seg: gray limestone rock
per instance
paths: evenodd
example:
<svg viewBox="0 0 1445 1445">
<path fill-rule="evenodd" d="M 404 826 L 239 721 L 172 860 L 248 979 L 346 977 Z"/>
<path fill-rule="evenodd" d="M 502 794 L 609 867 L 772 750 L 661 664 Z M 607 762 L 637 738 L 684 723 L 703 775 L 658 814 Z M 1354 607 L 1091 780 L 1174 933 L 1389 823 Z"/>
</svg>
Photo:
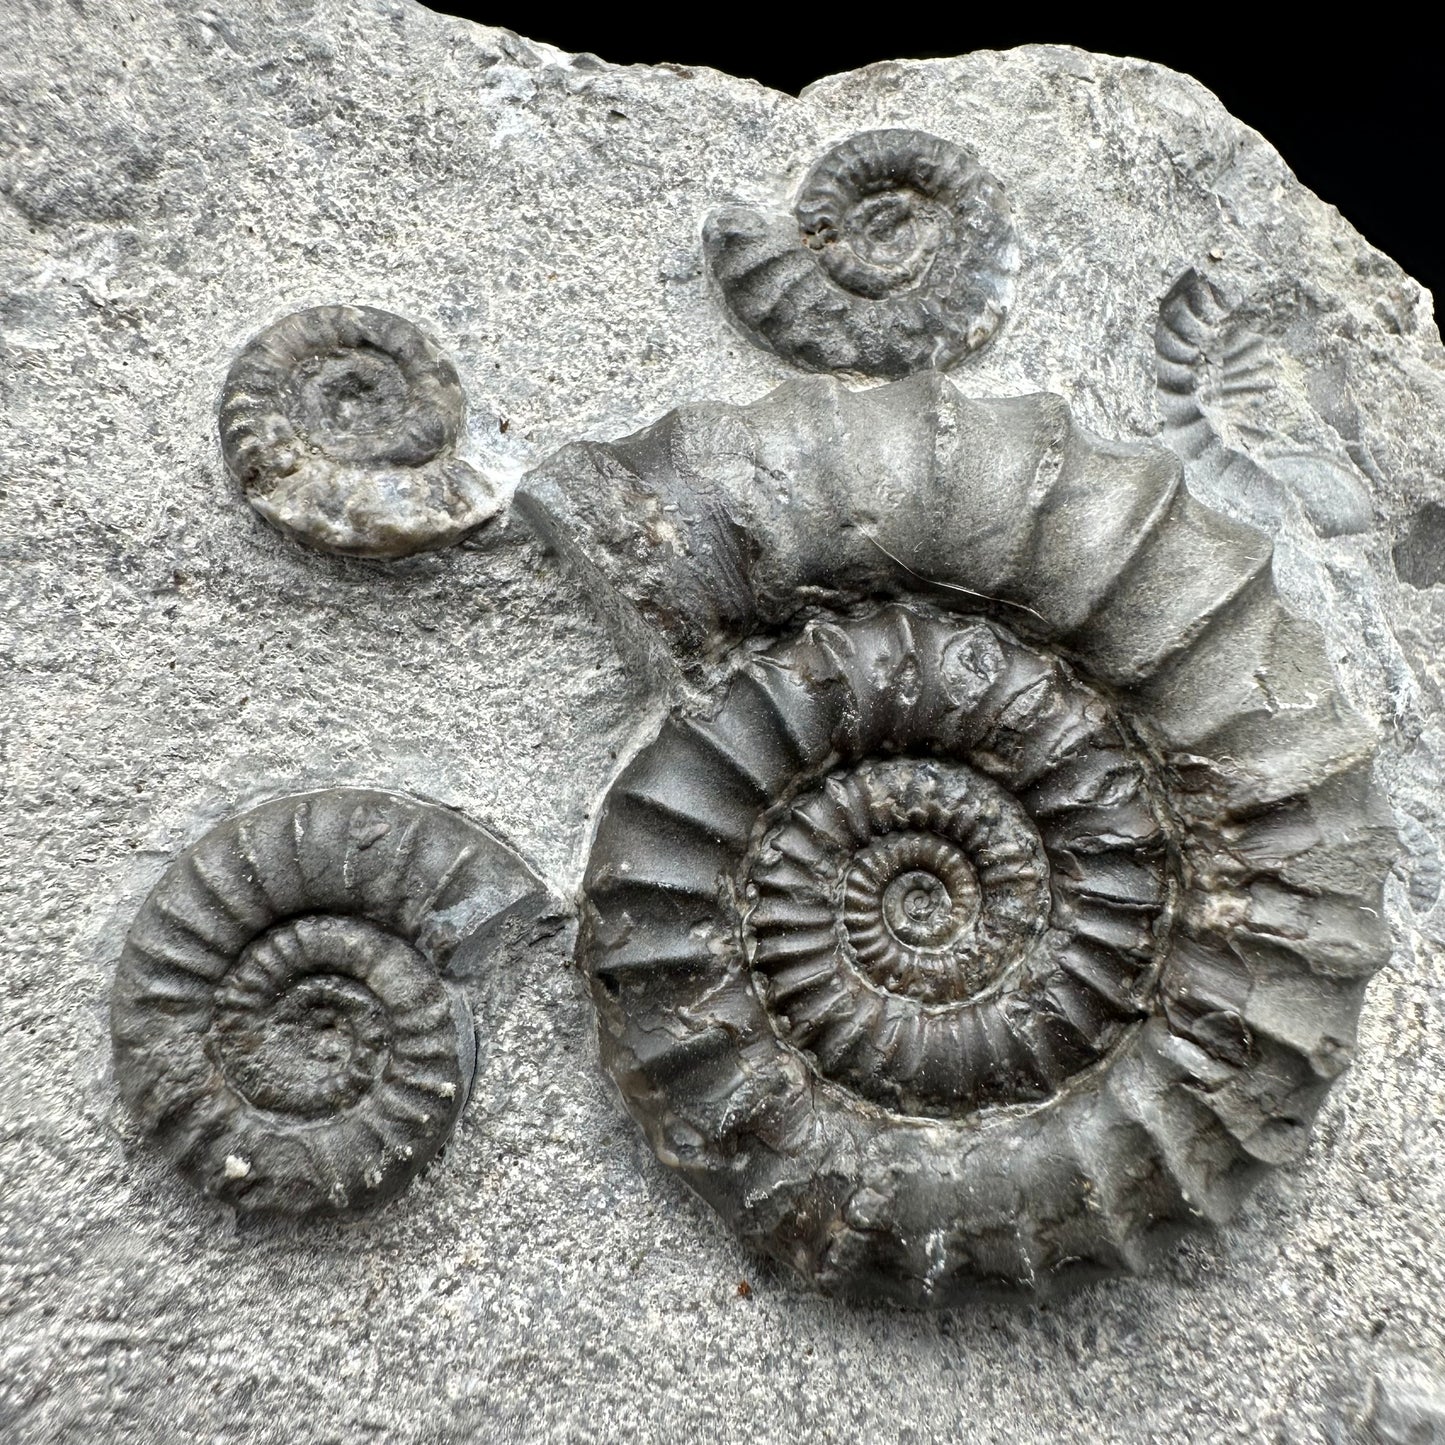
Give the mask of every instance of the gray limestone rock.
<svg viewBox="0 0 1445 1445">
<path fill-rule="evenodd" d="M 1445 1275 L 1436 1240 L 1444 1196 L 1441 872 L 1445 362 L 1427 294 L 1294 179 L 1273 149 L 1191 80 L 1146 63 L 1048 47 L 870 67 L 787 97 L 701 69 L 614 67 L 388 0 L 137 6 L 119 44 L 111 10 L 24 0 L 0 20 L 0 529 L 4 553 L 5 934 L 0 981 L 0 1437 L 12 1440 L 394 1439 L 1318 1440 L 1339 1416 L 1339 1380 L 1370 1379 L 1405 1352 L 1445 1377 Z M 508 504 L 522 476 L 568 445 L 631 437 L 682 406 L 723 418 L 799 380 L 795 366 L 739 333 L 703 257 L 706 218 L 732 207 L 785 216 L 815 161 L 856 134 L 913 130 L 967 150 L 1005 187 L 1020 249 L 1009 313 L 989 344 L 911 381 L 994 404 L 1049 392 L 1091 436 L 1174 450 L 1192 501 L 1270 538 L 1270 582 L 1287 614 L 1310 619 L 1342 700 L 1380 739 L 1374 773 L 1404 840 L 1382 900 L 1394 953 L 1365 989 L 1353 1062 L 1322 1103 L 1312 1141 L 1253 1194 L 1233 1223 L 1175 1246 L 1149 1278 L 1108 1280 L 1048 1306 L 981 1305 L 928 1317 L 820 1300 L 742 1246 L 641 1141 L 599 1063 L 595 1012 L 569 929 L 542 921 L 499 937 L 491 966 L 455 985 L 485 1028 L 469 1100 L 440 1164 L 365 1219 L 275 1225 L 189 1189 L 129 1115 L 112 1066 L 110 1000 L 128 929 L 175 856 L 221 821 L 278 796 L 350 785 L 426 797 L 496 829 L 559 895 L 579 895 L 599 808 L 626 756 L 721 679 L 723 654 L 683 659 L 629 601 L 541 540 Z M 453 448 L 505 510 L 459 546 L 390 561 L 331 555 L 292 542 L 246 505 L 221 456 L 218 408 L 226 373 L 249 340 L 281 315 L 338 304 L 404 316 L 452 362 L 468 405 Z M 1243 1036 L 1218 1009 L 1176 1017 L 1226 1060 Z M 874 394 L 853 372 L 808 383 Z"/>
<path fill-rule="evenodd" d="M 1407 1357 L 1387 1357 L 1363 1379 L 1354 1381 L 1343 1393 L 1339 1407 L 1326 1426 L 1328 1445 L 1441 1445 L 1445 1440 L 1445 1395 L 1441 1379 L 1426 1362 Z"/>
</svg>

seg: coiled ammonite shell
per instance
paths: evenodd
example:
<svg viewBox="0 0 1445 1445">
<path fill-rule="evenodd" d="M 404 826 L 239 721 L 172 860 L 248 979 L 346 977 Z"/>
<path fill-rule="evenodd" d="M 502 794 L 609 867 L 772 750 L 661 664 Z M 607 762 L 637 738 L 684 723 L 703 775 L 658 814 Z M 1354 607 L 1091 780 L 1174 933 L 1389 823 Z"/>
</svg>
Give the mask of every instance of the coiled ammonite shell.
<svg viewBox="0 0 1445 1445">
<path fill-rule="evenodd" d="M 444 1145 L 467 1098 L 477 1053 L 472 1017 L 457 981 L 480 964 L 504 919 L 541 906 L 543 890 L 517 857 L 486 832 L 445 808 L 373 790 L 340 789 L 277 799 L 221 824 L 178 858 L 149 895 L 128 935 L 113 990 L 112 1025 L 118 1086 L 135 1117 L 198 1186 L 240 1210 L 297 1216 L 356 1215 L 398 1196 Z"/>
<path fill-rule="evenodd" d="M 1038 1295 L 1105 1272 L 1138 1269 L 1174 1230 L 1228 1217 L 1263 1167 L 1298 1158 L 1326 1089 L 1349 1061 L 1364 984 L 1390 951 L 1381 898 L 1394 832 L 1371 775 L 1372 733 L 1338 696 L 1318 629 L 1284 610 L 1271 581 L 1268 539 L 1197 505 L 1181 487 L 1178 461 L 1160 447 L 1108 444 L 1078 429 L 1057 397 L 970 402 L 934 375 L 857 394 L 828 381 L 794 383 L 751 407 L 689 406 L 625 442 L 570 447 L 523 484 L 523 512 L 618 595 L 609 613 L 702 684 L 627 761 L 604 802 L 586 875 L 580 950 L 599 1011 L 602 1058 L 656 1151 L 753 1243 L 828 1292 L 937 1307 L 992 1291 Z"/>
<path fill-rule="evenodd" d="M 464 397 L 456 371 L 431 340 L 404 318 L 370 307 L 322 306 L 288 315 L 256 336 L 234 361 L 225 381 L 220 415 L 223 458 L 254 508 L 275 526 L 322 550 L 366 557 L 393 558 L 450 545 L 496 513 L 497 501 L 481 475 L 453 454 L 463 424 Z"/>
<path fill-rule="evenodd" d="M 833 147 L 814 164 L 797 193 L 793 218 L 774 217 L 746 207 L 730 207 L 709 216 L 704 229 L 704 253 L 730 313 L 757 342 L 803 368 L 901 377 L 922 368 L 947 368 L 986 343 L 1003 323 L 1020 257 L 1011 212 L 1000 183 L 966 149 L 921 131 L 892 129 L 860 133 Z"/>
</svg>

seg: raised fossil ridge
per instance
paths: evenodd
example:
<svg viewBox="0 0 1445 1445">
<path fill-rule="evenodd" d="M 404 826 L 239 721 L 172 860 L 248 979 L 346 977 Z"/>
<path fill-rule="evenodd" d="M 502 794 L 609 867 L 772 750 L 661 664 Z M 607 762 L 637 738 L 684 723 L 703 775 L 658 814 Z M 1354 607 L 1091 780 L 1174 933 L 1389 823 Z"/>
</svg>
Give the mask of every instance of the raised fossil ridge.
<svg viewBox="0 0 1445 1445">
<path fill-rule="evenodd" d="M 178 857 L 152 890 L 129 931 L 112 992 L 112 1030 L 119 1092 L 142 1127 L 202 1190 L 244 1212 L 305 1217 L 358 1215 L 398 1196 L 445 1144 L 468 1097 L 477 1055 L 476 1031 L 462 981 L 480 969 L 508 922 L 526 921 L 546 907 L 546 892 L 520 859 L 492 835 L 449 809 L 377 790 L 342 788 L 276 799 L 221 823 Z"/>
<path fill-rule="evenodd" d="M 1299 446 L 1255 413 L 1254 404 L 1271 395 L 1277 385 L 1277 361 L 1267 340 L 1252 330 L 1213 282 L 1192 267 L 1173 284 L 1161 302 L 1155 335 L 1157 395 L 1164 426 L 1164 439 L 1202 479 L 1232 500 L 1254 522 L 1274 529 L 1294 504 L 1320 536 L 1331 537 L 1365 532 L 1373 520 L 1368 490 L 1349 458 Z"/>
<path fill-rule="evenodd" d="M 1173 1230 L 1229 1216 L 1262 1167 L 1298 1157 L 1324 1092 L 1349 1060 L 1363 988 L 1390 950 L 1380 904 L 1395 834 L 1371 774 L 1372 732 L 1339 698 L 1318 629 L 1290 615 L 1274 592 L 1267 539 L 1200 506 L 1181 487 L 1179 462 L 1160 447 L 1107 444 L 1076 427 L 1057 397 L 972 402 L 934 375 L 856 394 L 826 379 L 790 384 L 752 406 L 689 406 L 623 442 L 569 447 L 523 483 L 519 504 L 546 535 L 612 591 L 604 614 L 678 664 L 695 689 L 622 768 L 602 809 L 585 880 L 580 959 L 593 981 L 604 1061 L 656 1151 L 752 1242 L 828 1292 L 938 1307 L 993 1291 L 1039 1293 L 1103 1272 L 1138 1268 Z"/>
</svg>

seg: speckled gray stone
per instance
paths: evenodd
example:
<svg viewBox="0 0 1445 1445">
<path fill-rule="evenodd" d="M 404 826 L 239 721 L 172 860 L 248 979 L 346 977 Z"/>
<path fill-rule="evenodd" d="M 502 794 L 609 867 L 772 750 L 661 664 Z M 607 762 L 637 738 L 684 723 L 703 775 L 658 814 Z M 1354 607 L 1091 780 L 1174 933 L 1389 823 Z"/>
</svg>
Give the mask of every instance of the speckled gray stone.
<svg viewBox="0 0 1445 1445">
<path fill-rule="evenodd" d="M 1441 848 L 1445 586 L 1429 552 L 1445 499 L 1445 365 L 1427 294 L 1293 179 L 1274 151 L 1192 81 L 1144 63 L 1047 48 L 875 66 L 788 97 L 706 71 L 609 67 L 387 0 L 132 6 L 119 38 L 114 11 L 21 0 L 0 21 L 0 362 L 6 867 L 0 971 L 0 1437 L 8 1441 L 385 1440 L 1319 1440 L 1348 1392 L 1405 1353 L 1445 1376 L 1445 1275 L 1437 1240 L 1445 1193 Z M 705 216 L 730 204 L 782 211 L 809 163 L 851 133 L 896 126 L 967 144 L 1006 187 L 1022 248 L 1009 319 L 992 343 L 948 372 L 969 396 L 1057 392 L 1092 433 L 1175 445 L 1198 499 L 1272 532 L 1280 595 L 1321 624 L 1345 695 L 1385 736 L 1378 769 L 1407 845 L 1386 899 L 1396 954 L 1368 988 L 1356 1061 L 1331 1094 L 1305 1159 L 1277 1173 L 1220 1235 L 1182 1245 L 1150 1280 L 1101 1283 L 1045 1310 L 990 1306 L 923 1318 L 821 1302 L 764 1268 L 652 1159 L 598 1066 L 593 1013 L 567 931 L 519 938 L 474 989 L 490 1027 L 470 1101 L 441 1163 L 380 1214 L 352 1226 L 259 1227 L 192 1193 L 130 1123 L 110 1076 L 107 1001 L 126 928 L 171 857 L 215 822 L 269 796 L 345 783 L 391 789 L 450 803 L 507 837 L 557 892 L 579 885 L 593 812 L 628 741 L 656 719 L 658 675 L 596 620 L 583 581 L 505 515 L 456 549 L 386 564 L 321 555 L 284 538 L 249 509 L 221 465 L 215 408 L 232 357 L 270 319 L 313 304 L 373 305 L 412 319 L 455 363 L 469 406 L 456 454 L 507 498 L 523 472 L 571 440 L 622 437 L 686 402 L 751 403 L 796 373 L 737 334 L 710 288 L 700 249 Z M 1163 355 L 1160 309 L 1192 271 L 1211 287 L 1199 335 Z"/>
</svg>

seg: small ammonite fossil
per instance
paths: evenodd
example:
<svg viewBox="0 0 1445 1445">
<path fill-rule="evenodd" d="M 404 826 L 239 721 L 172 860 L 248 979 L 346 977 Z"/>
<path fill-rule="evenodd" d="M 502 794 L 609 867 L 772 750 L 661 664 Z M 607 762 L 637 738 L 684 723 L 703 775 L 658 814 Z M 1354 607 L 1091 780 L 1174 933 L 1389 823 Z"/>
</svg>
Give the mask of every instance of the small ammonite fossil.
<svg viewBox="0 0 1445 1445">
<path fill-rule="evenodd" d="M 1268 539 L 1201 506 L 1180 486 L 1180 463 L 1162 447 L 1105 443 L 1081 430 L 1053 396 L 971 402 L 934 374 L 858 393 L 825 379 L 795 382 L 749 407 L 698 404 L 623 442 L 568 447 L 522 485 L 523 514 L 617 594 L 603 614 L 680 666 L 674 710 L 627 761 L 604 800 L 586 873 L 579 956 L 594 985 L 603 1060 L 656 1152 L 752 1242 L 829 1293 L 941 1307 L 984 1293 L 1040 1294 L 1111 1271 L 1140 1269 L 1173 1231 L 1229 1217 L 1263 1167 L 1299 1158 L 1323 1095 L 1350 1059 L 1364 984 L 1390 952 L 1381 898 L 1395 831 L 1372 777 L 1373 733 L 1338 695 L 1320 632 L 1284 609 L 1272 583 Z"/>
<path fill-rule="evenodd" d="M 394 558 L 450 545 L 494 515 L 498 505 L 491 487 L 475 469 L 454 455 L 464 416 L 464 395 L 454 366 L 418 328 L 401 317 L 371 307 L 321 306 L 290 314 L 255 336 L 234 361 L 225 381 L 220 416 L 222 449 L 226 465 L 254 508 L 272 524 L 316 548 L 361 557 Z"/>
<path fill-rule="evenodd" d="M 1373 523 L 1371 500 L 1361 477 L 1347 457 L 1306 449 L 1277 431 L 1257 405 L 1277 392 L 1278 363 L 1267 341 L 1248 326 L 1211 281 L 1191 267 L 1175 283 L 1161 300 L 1155 331 L 1157 399 L 1164 425 L 1163 438 L 1190 467 L 1191 480 L 1228 499 L 1245 515 L 1262 526 L 1277 528 L 1293 503 L 1319 535 L 1331 537 L 1363 532 Z"/>
<path fill-rule="evenodd" d="M 1011 212 L 1001 184 L 963 147 L 918 130 L 892 129 L 859 133 L 833 147 L 814 164 L 798 189 L 791 218 L 735 206 L 713 213 L 704 226 L 704 252 L 729 313 L 755 341 L 805 368 L 899 377 L 924 368 L 947 368 L 985 344 L 1000 328 L 1009 307 L 1020 256 Z"/>
<path fill-rule="evenodd" d="M 458 984 L 492 949 L 503 921 L 540 909 L 546 895 L 519 858 L 487 832 L 446 808 L 371 789 L 336 789 L 273 800 L 221 824 L 176 859 L 150 894 L 129 931 L 112 993 L 112 1025 L 118 1089 L 137 1120 L 201 1189 L 243 1211 L 304 1217 L 356 1215 L 395 1199 L 444 1146 L 467 1098 L 476 1059 L 476 1036 L 468 1001 Z"/>
</svg>

